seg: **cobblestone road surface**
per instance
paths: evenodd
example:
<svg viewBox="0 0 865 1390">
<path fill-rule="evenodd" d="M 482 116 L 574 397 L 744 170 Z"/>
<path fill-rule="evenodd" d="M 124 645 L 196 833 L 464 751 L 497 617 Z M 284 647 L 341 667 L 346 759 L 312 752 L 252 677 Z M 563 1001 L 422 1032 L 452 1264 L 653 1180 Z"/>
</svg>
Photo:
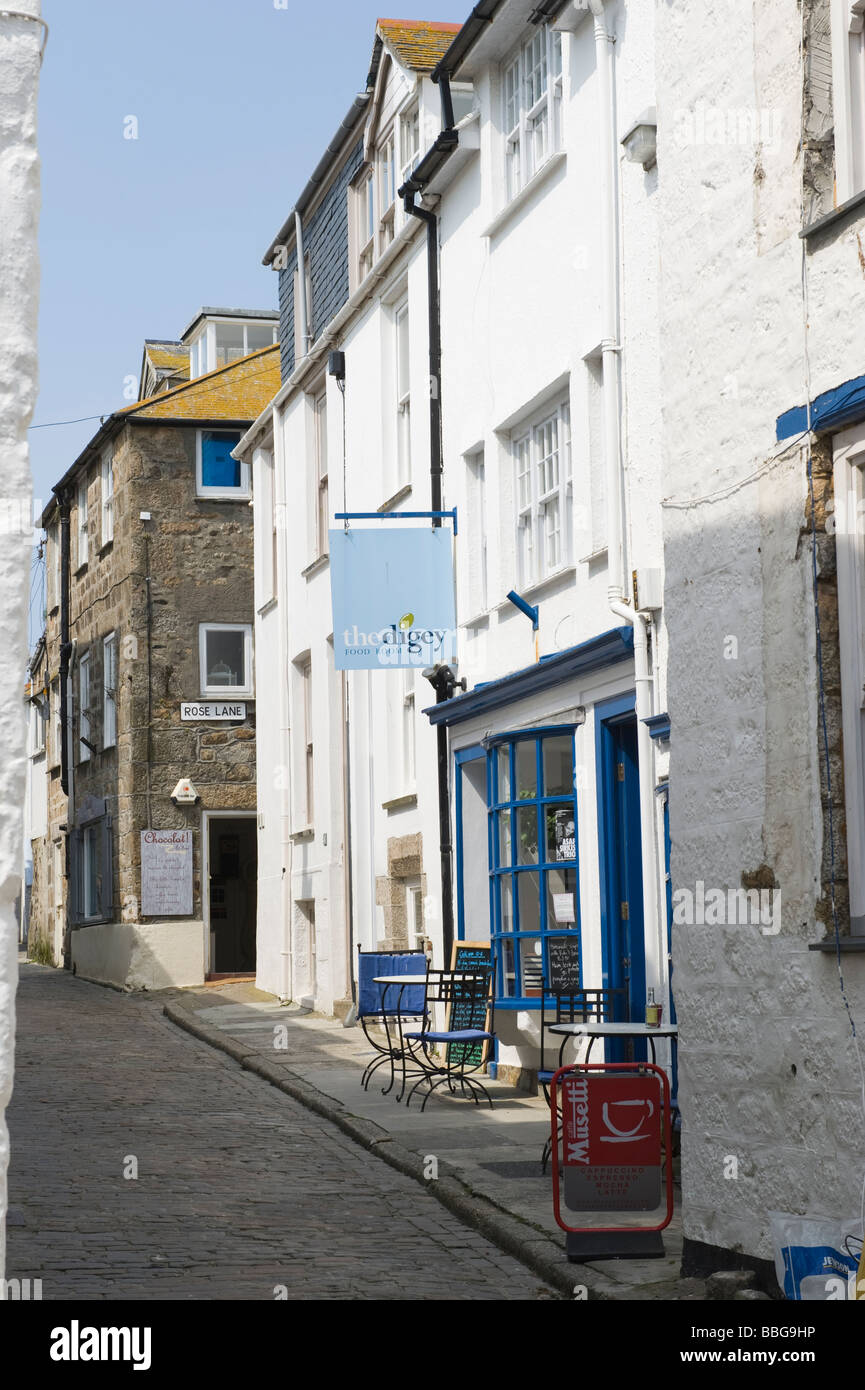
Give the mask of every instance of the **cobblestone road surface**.
<svg viewBox="0 0 865 1390">
<path fill-rule="evenodd" d="M 460 1222 L 418 1185 L 357 1146 L 334 1126 L 163 1019 L 158 997 L 128 996 L 74 979 L 64 971 L 23 965 L 19 993 L 15 1092 L 8 1115 L 12 1142 L 7 1278 L 42 1278 L 42 1299 L 274 1299 L 277 1286 L 284 1286 L 289 1299 L 408 1299 L 523 1300 L 553 1296 L 534 1275 Z M 137 1160 L 137 1178 L 124 1177 Z"/>
</svg>

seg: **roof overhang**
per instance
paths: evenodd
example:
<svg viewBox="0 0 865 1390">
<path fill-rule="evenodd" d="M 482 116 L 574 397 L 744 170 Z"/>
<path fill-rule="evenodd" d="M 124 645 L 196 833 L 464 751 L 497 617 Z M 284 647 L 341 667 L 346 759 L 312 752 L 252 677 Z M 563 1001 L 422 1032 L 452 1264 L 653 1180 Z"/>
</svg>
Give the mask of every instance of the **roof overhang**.
<svg viewBox="0 0 865 1390">
<path fill-rule="evenodd" d="M 423 710 L 432 725 L 451 726 L 538 694 L 563 682 L 629 659 L 633 656 L 633 629 L 629 624 L 615 628 L 554 656 L 545 657 L 535 664 L 496 680 L 485 683 L 462 695 Z"/>
</svg>

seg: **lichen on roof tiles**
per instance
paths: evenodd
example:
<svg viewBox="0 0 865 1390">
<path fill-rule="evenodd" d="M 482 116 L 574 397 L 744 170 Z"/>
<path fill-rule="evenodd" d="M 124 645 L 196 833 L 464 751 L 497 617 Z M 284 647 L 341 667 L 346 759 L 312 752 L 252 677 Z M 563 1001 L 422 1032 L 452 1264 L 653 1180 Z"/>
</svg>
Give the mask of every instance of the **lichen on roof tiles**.
<svg viewBox="0 0 865 1390">
<path fill-rule="evenodd" d="M 124 416 L 151 419 L 192 420 L 219 419 L 238 421 L 255 419 L 277 392 L 281 383 L 278 344 L 273 344 L 160 394 L 135 403 L 114 413 L 118 417 Z"/>
<path fill-rule="evenodd" d="M 380 18 L 377 22 L 377 32 L 403 66 L 418 72 L 430 72 L 445 53 L 462 26 L 458 23 L 420 21 Z"/>
</svg>

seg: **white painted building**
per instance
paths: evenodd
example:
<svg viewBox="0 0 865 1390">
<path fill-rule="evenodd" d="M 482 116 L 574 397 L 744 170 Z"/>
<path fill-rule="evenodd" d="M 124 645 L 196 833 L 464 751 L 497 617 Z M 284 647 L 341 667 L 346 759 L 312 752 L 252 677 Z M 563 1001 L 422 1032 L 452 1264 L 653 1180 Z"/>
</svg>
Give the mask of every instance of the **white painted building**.
<svg viewBox="0 0 865 1390">
<path fill-rule="evenodd" d="M 686 1268 L 771 1260 L 770 1210 L 861 1220 L 865 1136 L 861 1069 L 839 980 L 839 965 L 861 1041 L 865 1009 L 865 779 L 863 775 L 863 462 L 865 458 L 865 279 L 865 43 L 860 6 L 845 0 L 806 0 L 798 10 L 773 0 L 719 7 L 685 3 L 657 8 L 659 235 L 661 255 L 661 373 L 664 386 L 664 496 L 665 614 L 670 643 L 671 803 L 674 985 L 682 1037 L 680 1051 Z M 731 920 L 729 908 L 697 911 L 697 893 L 726 895 L 748 888 L 773 895 L 764 924 Z"/>
<path fill-rule="evenodd" d="M 0 776 L 0 1288 L 5 1294 L 5 1241 L 9 1147 L 5 1113 L 12 1089 L 17 971 L 17 924 L 14 904 L 20 888 L 25 784 L 25 725 L 21 685 L 26 665 L 28 580 L 32 542 L 31 491 L 27 430 L 33 412 L 37 386 L 36 346 L 39 272 L 36 239 L 39 203 L 39 165 L 36 144 L 36 101 L 44 32 L 38 0 L 22 0 L 13 11 L 0 14 L 0 370 L 5 381 L 15 384 L 8 392 L 0 426 L 4 463 L 4 529 L 0 579 L 2 606 L 0 622 L 0 673 L 4 695 L 0 717 L 0 741 L 5 751 Z"/>
<path fill-rule="evenodd" d="M 661 602 L 660 418 L 654 217 L 652 19 L 609 6 L 599 19 L 568 6 L 509 0 L 461 31 L 380 21 L 368 91 L 352 108 L 265 258 L 281 271 L 283 389 L 238 447 L 253 464 L 257 554 L 256 633 L 259 747 L 259 986 L 330 1011 L 349 1007 L 354 949 L 433 942 L 435 963 L 444 962 L 435 732 L 422 712 L 435 698 L 419 671 L 335 672 L 326 534 L 335 513 L 431 509 L 427 242 L 425 224 L 405 213 L 395 190 L 402 184 L 437 217 L 442 345 L 443 507 L 459 511 L 456 553 L 460 674 L 469 688 L 438 708 L 448 727 L 456 936 L 495 943 L 499 1066 L 532 1073 L 538 1066 L 539 979 L 548 933 L 580 937 L 583 984 L 623 988 L 631 1015 L 642 1019 L 648 988 L 666 1000 L 665 772 L 664 689 Z M 450 123 L 429 72 L 441 58 L 454 109 Z M 532 624 L 506 597 L 514 589 L 538 612 L 537 650 Z M 344 398 L 327 362 L 333 349 L 344 354 Z M 620 144 L 641 116 L 645 150 Z M 492 860 L 487 853 L 490 822 L 498 828 Z M 642 615 L 633 612 L 635 570 Z"/>
</svg>

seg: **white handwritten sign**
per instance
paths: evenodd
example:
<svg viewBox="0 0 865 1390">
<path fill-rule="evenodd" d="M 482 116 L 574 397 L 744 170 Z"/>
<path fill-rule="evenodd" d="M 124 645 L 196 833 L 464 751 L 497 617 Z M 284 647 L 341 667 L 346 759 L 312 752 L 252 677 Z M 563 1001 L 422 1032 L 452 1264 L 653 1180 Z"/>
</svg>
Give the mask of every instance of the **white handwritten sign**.
<svg viewBox="0 0 865 1390">
<path fill-rule="evenodd" d="M 142 913 L 146 916 L 176 916 L 191 915 L 193 908 L 193 857 L 192 834 L 190 830 L 149 830 L 141 831 L 141 881 Z"/>
</svg>

